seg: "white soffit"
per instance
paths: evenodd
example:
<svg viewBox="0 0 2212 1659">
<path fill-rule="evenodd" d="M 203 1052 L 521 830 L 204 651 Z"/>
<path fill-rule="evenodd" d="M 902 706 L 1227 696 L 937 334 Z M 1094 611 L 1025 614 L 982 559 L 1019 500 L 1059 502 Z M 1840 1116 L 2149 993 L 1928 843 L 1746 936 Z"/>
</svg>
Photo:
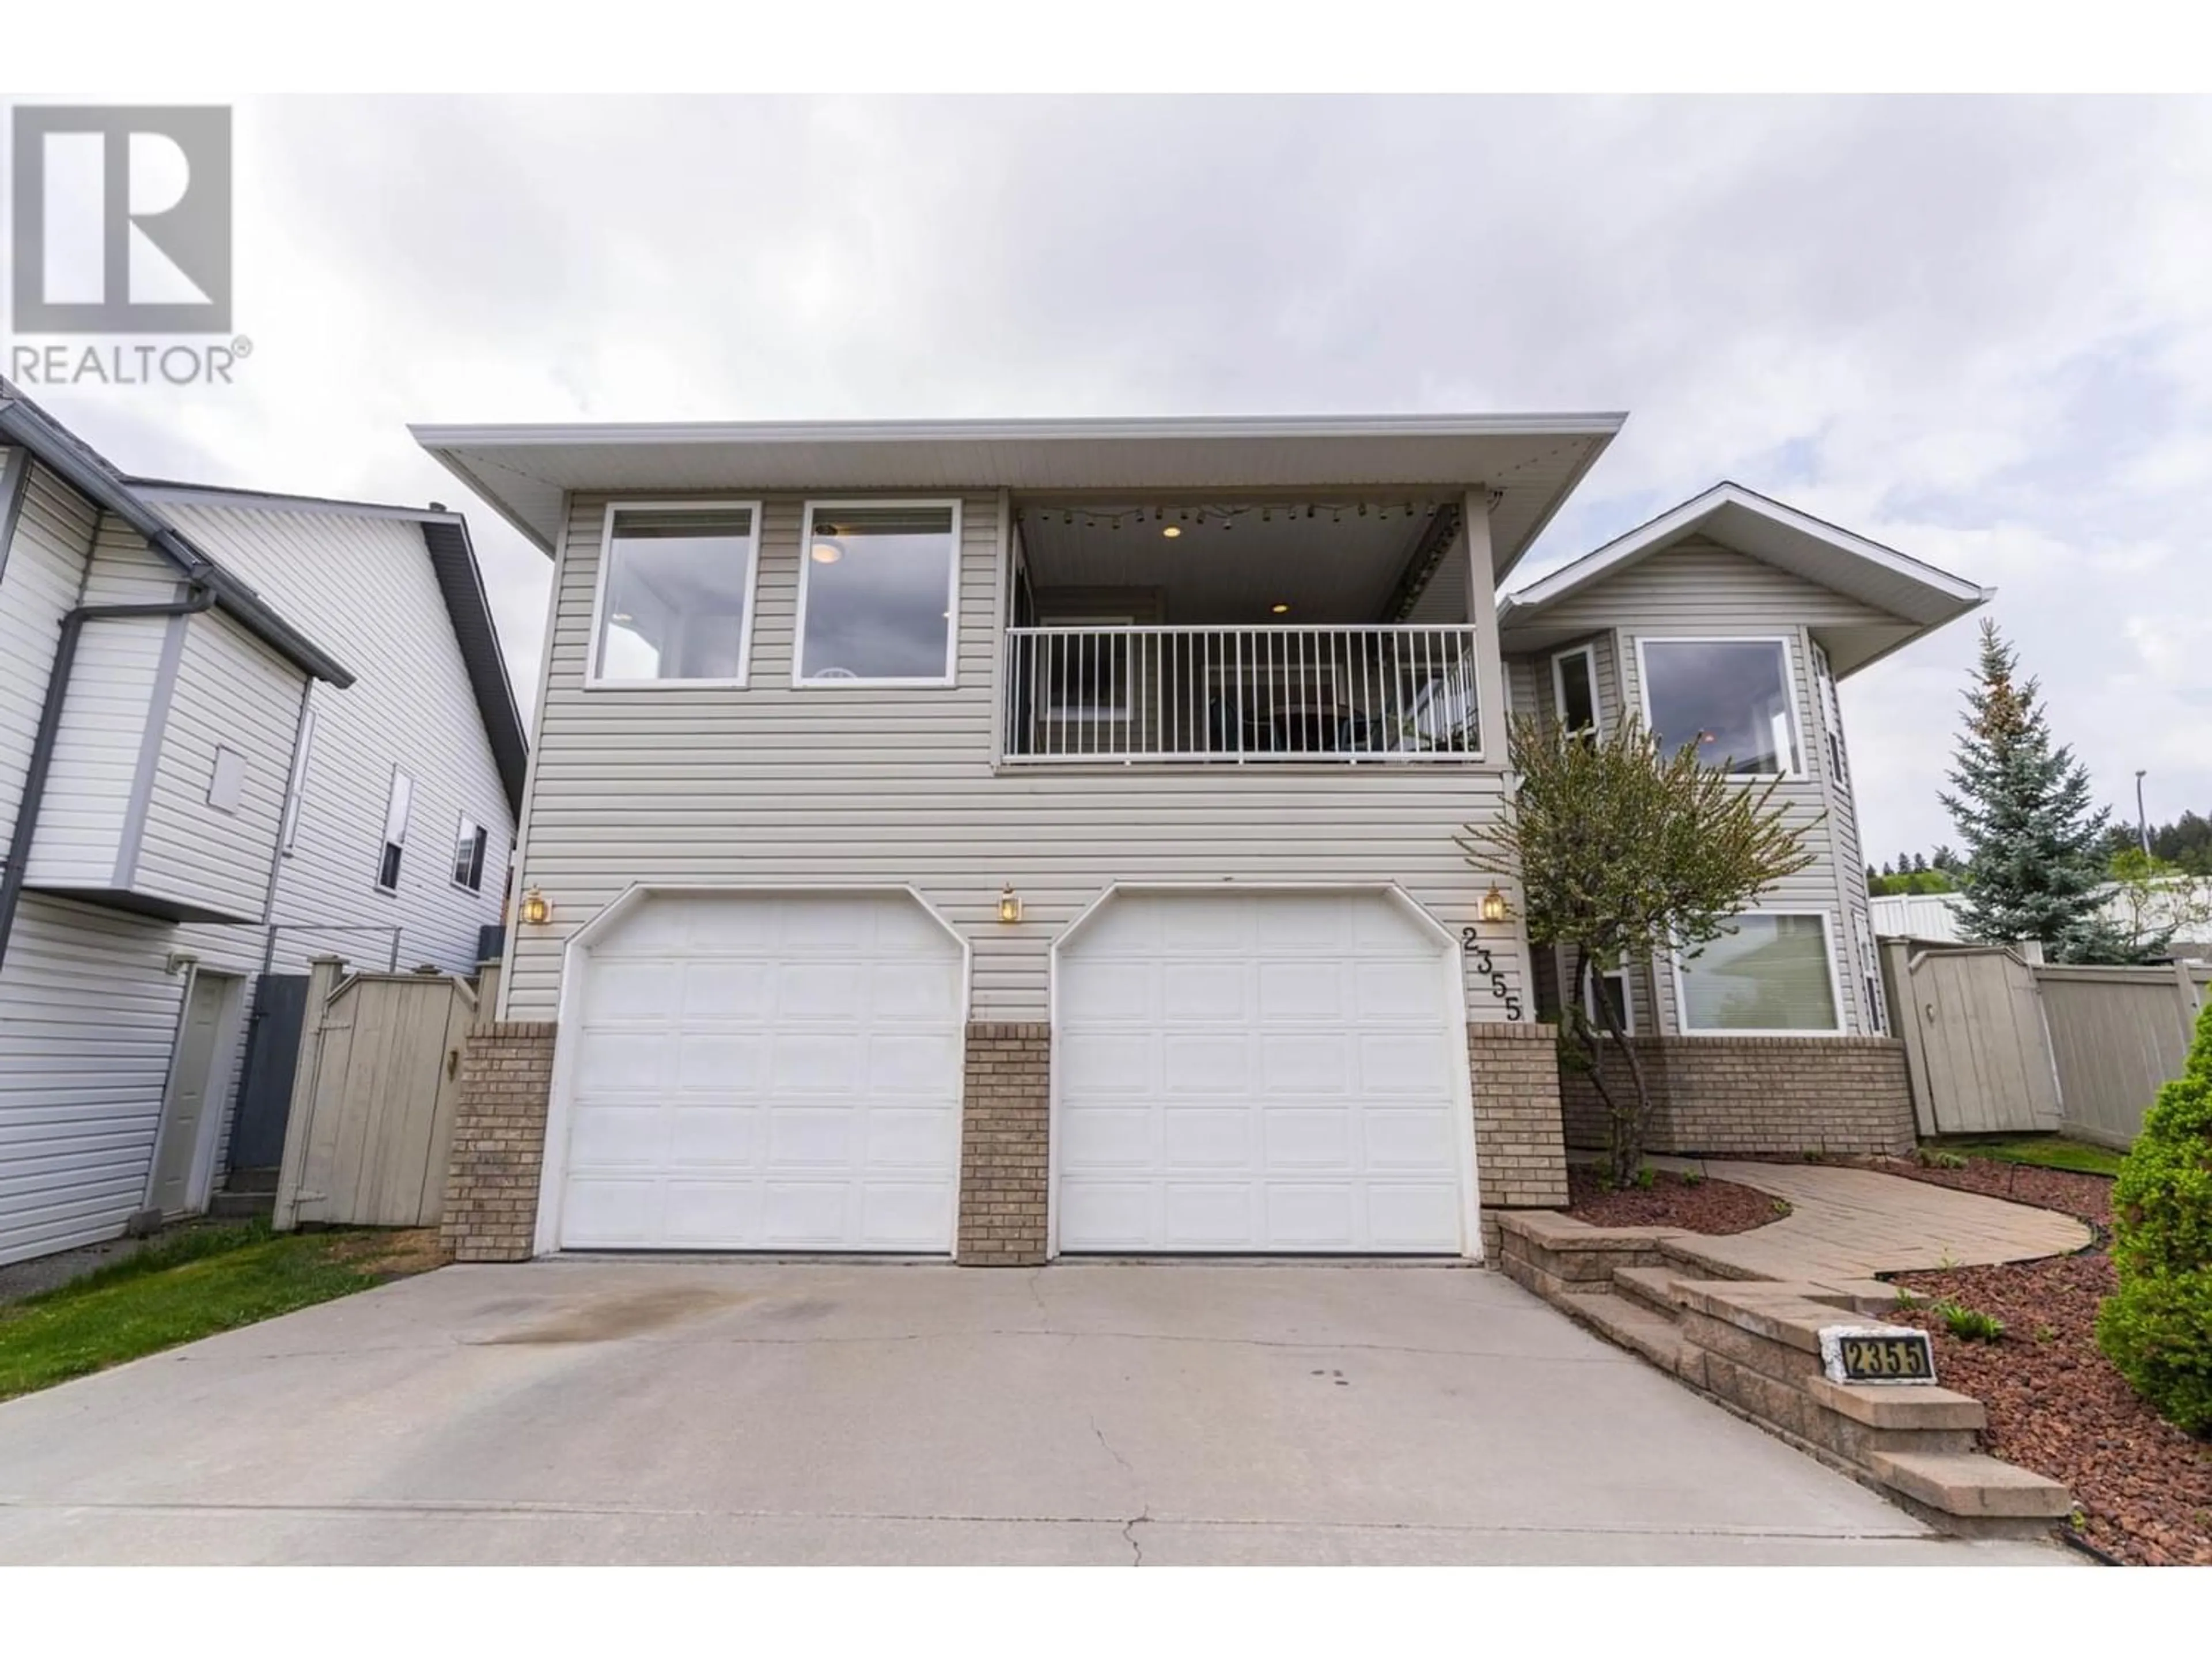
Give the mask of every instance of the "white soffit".
<svg viewBox="0 0 2212 1659">
<path fill-rule="evenodd" d="M 1619 413 L 1601 414 L 951 422 L 410 428 L 417 441 L 530 539 L 549 550 L 555 544 L 564 493 L 975 490 L 1026 492 L 1391 489 L 1419 485 L 1492 489 L 1498 495 L 1491 520 L 1494 564 L 1502 576 L 1541 530 L 1626 418 Z"/>
</svg>

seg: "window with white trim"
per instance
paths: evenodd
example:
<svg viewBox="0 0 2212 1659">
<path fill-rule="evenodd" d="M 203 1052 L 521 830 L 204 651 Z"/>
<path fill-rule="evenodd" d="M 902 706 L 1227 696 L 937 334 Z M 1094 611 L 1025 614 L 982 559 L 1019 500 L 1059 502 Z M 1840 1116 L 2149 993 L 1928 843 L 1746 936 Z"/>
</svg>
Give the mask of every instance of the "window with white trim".
<svg viewBox="0 0 2212 1659">
<path fill-rule="evenodd" d="M 1847 750 L 1844 738 L 1838 692 L 1826 650 L 1815 641 L 1811 647 L 1811 656 L 1820 693 L 1820 707 L 1830 774 L 1839 787 L 1848 792 L 1850 785 Z"/>
<path fill-rule="evenodd" d="M 453 884 L 472 892 L 481 891 L 488 842 L 488 830 L 465 814 L 459 819 L 452 872 Z"/>
<path fill-rule="evenodd" d="M 605 533 L 605 557 L 594 629 L 591 680 L 597 684 L 682 683 L 743 685 L 746 673 L 759 513 L 756 504 L 617 503 L 608 508 Z"/>
<path fill-rule="evenodd" d="M 803 545 L 793 684 L 820 687 L 857 683 L 883 685 L 944 686 L 954 682 L 959 513 L 957 501 L 810 503 Z"/>
<path fill-rule="evenodd" d="M 298 734 L 282 821 L 280 851 L 286 857 L 292 854 L 299 830 L 310 757 L 315 729 L 315 714 L 312 707 L 305 710 Z"/>
<path fill-rule="evenodd" d="M 1827 915 L 1823 912 L 1747 912 L 1733 919 L 1729 931 L 1703 947 L 1696 955 L 1676 960 L 1675 976 L 1681 1029 L 1686 1034 L 1788 1035 L 1838 1033 L 1842 1028 Z"/>
<path fill-rule="evenodd" d="M 1593 965 L 1584 965 L 1583 1002 L 1585 1014 L 1595 1027 L 1603 1031 L 1600 997 L 1611 1005 L 1621 1035 L 1635 1036 L 1634 1005 L 1630 992 L 1629 978 L 1626 967 L 1600 973 Z"/>
<path fill-rule="evenodd" d="M 1704 765 L 1731 775 L 1747 777 L 1795 776 L 1802 772 L 1787 642 L 1779 638 L 1646 638 L 1638 641 L 1645 721 L 1670 754 L 1694 744 Z"/>
<path fill-rule="evenodd" d="M 1599 731 L 1594 648 L 1587 645 L 1555 655 L 1552 660 L 1554 695 L 1559 723 L 1568 732 L 1596 734 Z"/>
<path fill-rule="evenodd" d="M 376 881 L 378 890 L 388 892 L 397 891 L 411 805 L 412 781 L 407 774 L 395 768 L 392 775 Z"/>
</svg>

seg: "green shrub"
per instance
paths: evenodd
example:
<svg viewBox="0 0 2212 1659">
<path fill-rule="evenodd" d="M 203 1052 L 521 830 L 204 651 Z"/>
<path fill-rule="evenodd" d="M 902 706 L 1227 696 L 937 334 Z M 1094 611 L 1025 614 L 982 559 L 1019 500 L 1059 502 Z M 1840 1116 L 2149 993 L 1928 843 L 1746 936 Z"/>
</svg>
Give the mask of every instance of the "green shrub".
<svg viewBox="0 0 2212 1659">
<path fill-rule="evenodd" d="M 1933 1303 L 1929 1311 L 1942 1320 L 1952 1334 L 1960 1340 L 1995 1342 L 2002 1339 L 2005 1328 L 2002 1320 L 1988 1313 L 1966 1307 L 1953 1299 L 1947 1298 Z"/>
<path fill-rule="evenodd" d="M 2100 1310 L 2096 1331 L 2100 1347 L 2135 1389 L 2164 1417 L 2193 1435 L 2212 1436 L 2212 1004 L 2206 1006 L 2184 1075 L 2164 1085 L 2115 1182 L 2113 1258 L 2120 1289 Z"/>
</svg>

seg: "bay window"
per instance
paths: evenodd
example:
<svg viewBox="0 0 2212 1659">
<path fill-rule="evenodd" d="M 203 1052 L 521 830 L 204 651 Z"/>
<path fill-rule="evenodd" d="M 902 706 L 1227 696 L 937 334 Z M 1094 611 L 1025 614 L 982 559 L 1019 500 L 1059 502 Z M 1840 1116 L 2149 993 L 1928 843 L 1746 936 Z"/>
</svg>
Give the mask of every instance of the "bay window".
<svg viewBox="0 0 2212 1659">
<path fill-rule="evenodd" d="M 1780 638 L 1646 638 L 1638 641 L 1645 720 L 1668 754 L 1693 744 L 1705 767 L 1740 777 L 1796 776 L 1802 772 L 1788 645 Z"/>
<path fill-rule="evenodd" d="M 1827 920 L 1825 913 L 1750 912 L 1735 917 L 1727 933 L 1675 963 L 1675 981 L 1681 1030 L 1689 1035 L 1794 1035 L 1839 1033 L 1842 1026 Z"/>
</svg>

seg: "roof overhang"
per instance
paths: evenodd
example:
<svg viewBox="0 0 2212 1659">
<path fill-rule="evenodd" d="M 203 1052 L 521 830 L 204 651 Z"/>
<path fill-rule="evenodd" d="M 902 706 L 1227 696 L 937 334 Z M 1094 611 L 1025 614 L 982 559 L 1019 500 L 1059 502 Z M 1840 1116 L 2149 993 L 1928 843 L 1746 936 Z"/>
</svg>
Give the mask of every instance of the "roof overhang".
<svg viewBox="0 0 2212 1659">
<path fill-rule="evenodd" d="M 955 422 L 411 427 L 416 440 L 531 541 L 550 552 L 557 540 L 564 497 L 570 492 L 995 490 L 1025 492 L 1355 491 L 1443 487 L 1490 492 L 1493 562 L 1501 578 L 1544 527 L 1623 423 L 1623 414 L 1161 418 Z"/>
<path fill-rule="evenodd" d="M 1699 536 L 1856 601 L 1891 619 L 1887 623 L 1821 629 L 1834 674 L 1840 678 L 1975 609 L 1991 599 L 1995 592 L 1738 485 L 1726 481 L 1499 601 L 1498 621 L 1507 650 L 1540 650 L 1589 631 L 1586 627 L 1552 619 L 1564 603 L 1689 537 Z"/>
<path fill-rule="evenodd" d="M 304 672 L 344 689 L 355 681 L 350 672 L 277 615 L 250 586 L 222 567 L 172 525 L 102 457 L 4 381 L 0 381 L 0 441 L 20 446 L 86 499 L 132 527 L 156 554 L 214 593 L 216 606 Z"/>
</svg>

